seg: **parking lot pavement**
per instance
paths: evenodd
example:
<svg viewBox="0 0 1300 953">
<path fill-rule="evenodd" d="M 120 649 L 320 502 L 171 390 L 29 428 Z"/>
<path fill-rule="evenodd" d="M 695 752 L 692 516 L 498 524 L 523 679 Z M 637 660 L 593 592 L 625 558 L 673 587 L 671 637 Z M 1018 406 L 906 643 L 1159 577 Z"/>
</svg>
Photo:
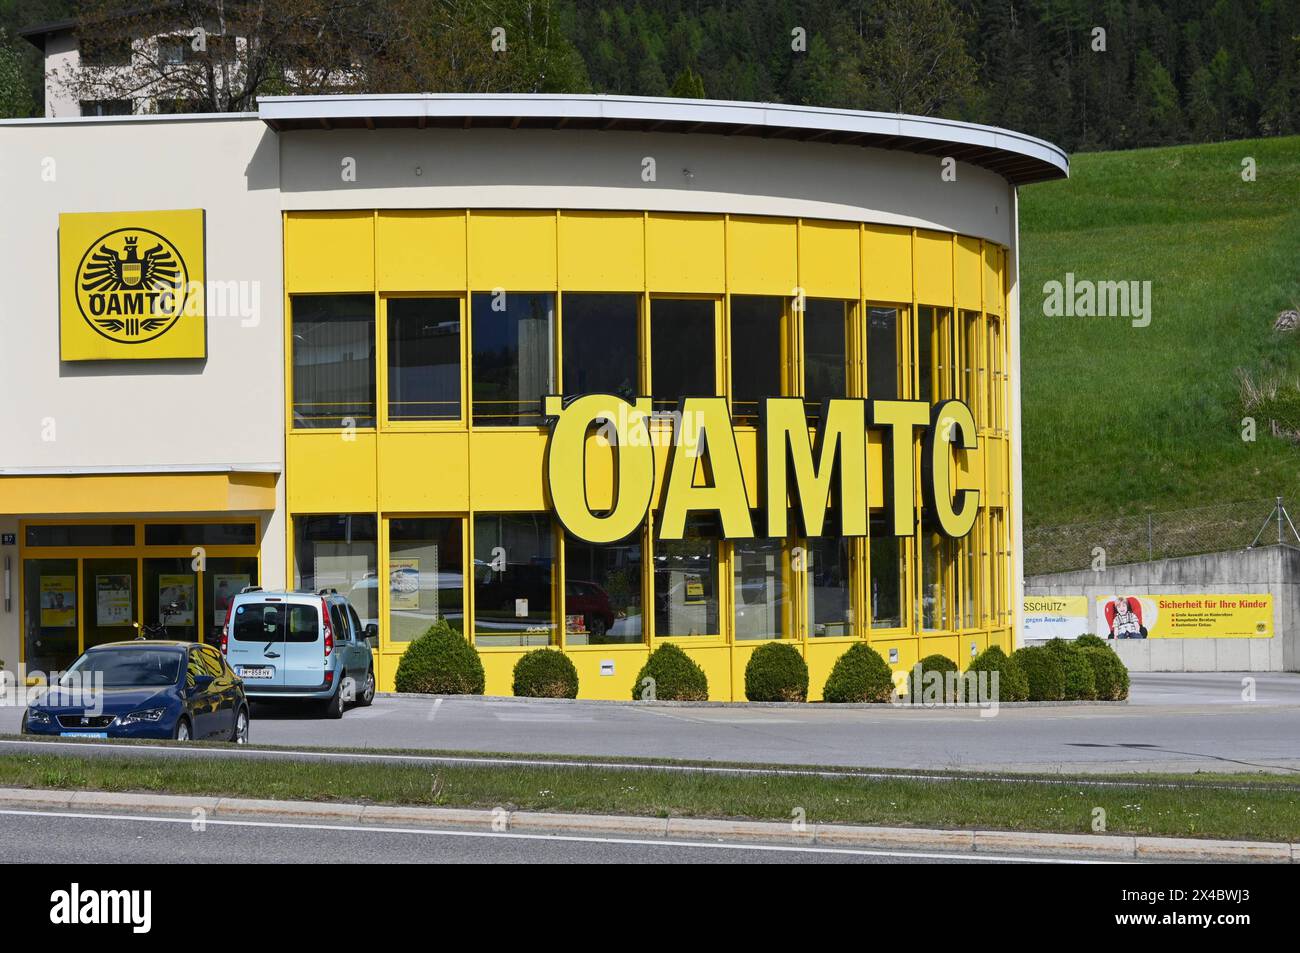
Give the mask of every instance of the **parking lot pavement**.
<svg viewBox="0 0 1300 953">
<path fill-rule="evenodd" d="M 209 820 L 198 831 L 189 812 L 171 817 L 44 810 L 0 810 L 6 836 L 0 840 L 0 863 L 119 863 L 125 858 L 136 864 L 228 862 L 233 858 L 252 863 L 318 863 L 345 858 L 352 863 L 988 863 L 1020 860 L 1037 863 L 1070 862 L 1070 858 L 1002 854 L 979 857 L 956 853 L 822 848 L 812 846 L 641 839 L 593 836 L 500 833 L 404 828 L 376 824 L 308 823 L 292 818 L 264 818 L 254 822 Z"/>
<path fill-rule="evenodd" d="M 818 705 L 784 708 L 630 706 L 593 702 L 555 702 L 514 699 L 432 699 L 380 696 L 369 709 L 350 709 L 340 722 L 321 719 L 314 708 L 254 708 L 251 735 L 255 743 L 291 746 L 430 749 L 474 752 L 679 758 L 700 760 L 902 768 L 1043 771 L 1300 771 L 1300 675 L 1256 675 L 1256 701 L 1241 701 L 1241 674 L 1135 674 L 1131 705 L 1004 708 L 991 718 L 974 709 L 842 709 Z M 0 732 L 16 733 L 21 711 L 0 708 Z"/>
<path fill-rule="evenodd" d="M 1206 673 L 1130 673 L 1130 705 L 1228 705 L 1244 703 L 1243 693 L 1254 692 L 1256 703 L 1263 705 L 1300 705 L 1300 673 L 1251 673 L 1210 672 Z"/>
</svg>

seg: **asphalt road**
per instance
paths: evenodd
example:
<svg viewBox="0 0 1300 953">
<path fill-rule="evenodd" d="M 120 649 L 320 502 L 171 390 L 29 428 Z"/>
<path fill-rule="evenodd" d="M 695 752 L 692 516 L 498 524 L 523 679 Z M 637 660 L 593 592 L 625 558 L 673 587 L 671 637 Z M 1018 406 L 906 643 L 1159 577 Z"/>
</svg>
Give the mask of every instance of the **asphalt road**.
<svg viewBox="0 0 1300 953">
<path fill-rule="evenodd" d="M 913 710 L 906 708 L 839 709 L 821 705 L 802 708 L 676 707 L 496 699 L 427 699 L 380 696 L 369 709 L 350 709 L 341 721 L 322 720 L 313 709 L 256 707 L 252 716 L 252 741 L 283 746 L 329 746 L 667 758 L 922 769 L 1097 772 L 1106 771 L 1300 771 L 1300 674 L 1254 675 L 1255 701 L 1242 701 L 1241 674 L 1135 674 L 1130 705 L 1004 708 L 987 718 L 974 708 Z M 21 709 L 0 708 L 0 733 L 17 733 Z"/>
<path fill-rule="evenodd" d="M 0 809 L 0 823 L 6 834 L 0 841 L 0 863 L 232 863 L 319 863 L 345 857 L 349 863 L 747 863 L 940 863 L 1071 862 L 1071 858 L 1028 857 L 828 848 L 809 846 L 668 840 L 440 830 L 361 824 L 308 823 L 290 818 L 268 818 L 255 821 L 209 819 L 202 831 L 194 831 L 191 815 L 136 815 Z"/>
</svg>

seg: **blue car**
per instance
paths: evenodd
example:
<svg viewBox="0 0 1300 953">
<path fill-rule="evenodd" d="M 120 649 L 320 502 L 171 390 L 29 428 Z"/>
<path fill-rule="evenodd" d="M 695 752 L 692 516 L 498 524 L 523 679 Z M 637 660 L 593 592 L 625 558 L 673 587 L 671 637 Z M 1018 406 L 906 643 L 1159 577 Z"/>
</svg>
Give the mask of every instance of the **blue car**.
<svg viewBox="0 0 1300 953">
<path fill-rule="evenodd" d="M 242 744 L 249 740 L 249 709 L 241 680 L 214 648 L 200 643 L 140 640 L 99 645 L 84 652 L 61 678 L 28 706 L 22 721 L 23 734 L 72 737 L 222 740 Z"/>
</svg>

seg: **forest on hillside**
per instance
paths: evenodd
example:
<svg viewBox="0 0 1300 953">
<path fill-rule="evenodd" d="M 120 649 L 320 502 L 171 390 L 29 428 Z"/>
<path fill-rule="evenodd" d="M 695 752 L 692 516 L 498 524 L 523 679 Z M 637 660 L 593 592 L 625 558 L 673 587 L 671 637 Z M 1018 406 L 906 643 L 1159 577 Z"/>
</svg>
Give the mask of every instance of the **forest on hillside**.
<svg viewBox="0 0 1300 953">
<path fill-rule="evenodd" d="M 359 71 L 351 91 L 383 92 L 406 84 L 406 91 L 584 92 L 765 101 L 939 115 L 1012 128 L 1046 138 L 1074 152 L 1300 133 L 1300 0 L 683 0 L 378 0 L 403 6 L 401 17 L 368 21 L 364 38 L 376 69 Z M 78 14 L 72 0 L 0 0 L 0 115 L 40 114 L 40 55 L 15 30 Z M 357 0 L 316 0 L 314 8 L 345 15 Z M 513 42 L 506 50 L 493 49 L 487 38 L 499 26 Z M 387 36 L 375 22 L 391 22 L 403 35 Z M 121 0 L 123 9 L 140 10 L 139 0 Z M 400 59 L 407 72 L 383 68 Z M 261 0 L 268 7 L 287 0 Z M 192 0 L 171 7 L 196 7 Z"/>
</svg>

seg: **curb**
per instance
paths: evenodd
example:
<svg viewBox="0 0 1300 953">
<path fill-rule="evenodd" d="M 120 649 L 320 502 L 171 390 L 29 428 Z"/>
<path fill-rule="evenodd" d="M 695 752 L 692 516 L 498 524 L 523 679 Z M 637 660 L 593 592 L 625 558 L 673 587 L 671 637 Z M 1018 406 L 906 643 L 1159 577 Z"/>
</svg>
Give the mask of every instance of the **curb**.
<svg viewBox="0 0 1300 953">
<path fill-rule="evenodd" d="M 289 817 L 306 820 L 389 823 L 465 829 L 499 833 L 568 834 L 652 838 L 763 842 L 792 845 L 907 851 L 940 851 L 975 855 L 994 854 L 1066 855 L 1097 860 L 1137 860 L 1203 862 L 1300 863 L 1300 844 L 1097 834 L 899 828 L 811 823 L 798 828 L 784 822 L 676 817 L 670 818 L 426 807 L 107 792 L 0 788 L 0 806 L 18 808 L 109 809 L 161 814 L 200 810 L 221 817 Z"/>
<path fill-rule="evenodd" d="M 649 708 L 739 708 L 744 709 L 767 708 L 812 710 L 820 711 L 865 710 L 880 712 L 893 710 L 914 711 L 982 709 L 977 703 L 917 704 L 868 703 L 701 701 L 541 698 L 454 694 L 429 694 L 405 692 L 377 692 L 375 697 L 409 699 L 428 701 L 440 700 L 475 701 L 496 703 L 567 705 L 594 705 L 610 707 Z M 1130 703 L 1125 700 L 1078 700 L 999 702 L 997 708 L 1127 707 Z"/>
</svg>

